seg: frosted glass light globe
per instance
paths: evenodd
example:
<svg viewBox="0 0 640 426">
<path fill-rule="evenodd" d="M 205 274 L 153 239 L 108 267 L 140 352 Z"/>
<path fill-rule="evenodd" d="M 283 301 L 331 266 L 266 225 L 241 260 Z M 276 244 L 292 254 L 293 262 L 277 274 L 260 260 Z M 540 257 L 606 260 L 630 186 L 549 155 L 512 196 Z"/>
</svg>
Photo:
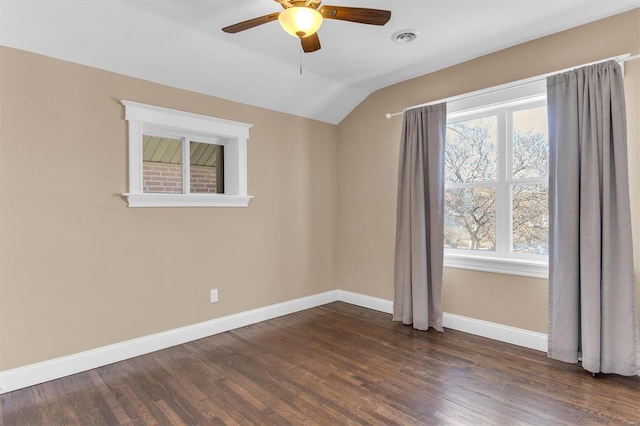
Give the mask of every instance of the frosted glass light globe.
<svg viewBox="0 0 640 426">
<path fill-rule="evenodd" d="M 281 12 L 278 17 L 281 26 L 286 32 L 293 36 L 302 38 L 307 37 L 317 32 L 323 21 L 322 15 L 316 10 L 308 7 L 300 6 L 293 6 Z"/>
</svg>

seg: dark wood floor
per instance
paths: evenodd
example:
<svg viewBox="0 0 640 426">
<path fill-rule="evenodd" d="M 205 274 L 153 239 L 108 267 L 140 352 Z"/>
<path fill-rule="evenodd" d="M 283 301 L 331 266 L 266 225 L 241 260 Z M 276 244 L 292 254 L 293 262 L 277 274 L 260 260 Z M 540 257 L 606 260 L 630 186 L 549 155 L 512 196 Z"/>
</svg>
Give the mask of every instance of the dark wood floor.
<svg viewBox="0 0 640 426">
<path fill-rule="evenodd" d="M 605 375 L 594 378 L 580 367 L 549 360 L 542 353 L 450 330 L 442 334 L 433 331 L 421 332 L 391 321 L 389 315 L 337 302 L 60 379 L 0 396 L 0 425 L 69 424 L 85 425 L 98 424 L 249 424 L 272 425 L 301 424 L 337 425 L 350 424 L 435 424 L 503 425 L 526 424 L 544 425 L 640 424 L 640 379 Z"/>
</svg>

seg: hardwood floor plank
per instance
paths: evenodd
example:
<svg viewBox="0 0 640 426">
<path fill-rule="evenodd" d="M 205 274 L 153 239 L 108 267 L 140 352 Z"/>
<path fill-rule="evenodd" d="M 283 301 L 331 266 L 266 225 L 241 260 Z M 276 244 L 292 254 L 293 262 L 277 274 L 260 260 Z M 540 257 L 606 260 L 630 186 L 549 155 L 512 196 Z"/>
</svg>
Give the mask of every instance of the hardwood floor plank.
<svg viewBox="0 0 640 426">
<path fill-rule="evenodd" d="M 8 400 L 0 402 L 0 407 L 2 407 L 2 420 L 8 425 L 24 425 L 37 424 L 41 423 L 41 417 L 38 408 L 35 404 L 35 400 L 32 391 L 29 387 L 25 389 L 21 389 L 11 393 L 7 399 Z"/>
<path fill-rule="evenodd" d="M 117 399 L 115 394 L 104 382 L 96 370 L 92 370 L 88 372 L 93 384 L 108 406 L 114 418 L 114 423 L 119 425 L 132 423 L 131 420 L 126 413 L 123 407 Z"/>
<path fill-rule="evenodd" d="M 604 375 L 594 378 L 580 367 L 551 360 L 543 353 L 451 330 L 422 332 L 392 321 L 389 315 L 338 302 L 274 319 L 0 396 L 0 425 L 83 425 L 181 425 L 449 425 L 555 425 L 640 424 L 640 378 Z"/>
<path fill-rule="evenodd" d="M 47 401 L 49 412 L 54 414 L 56 423 L 53 424 L 71 424 L 73 425 L 80 424 L 80 420 L 75 410 L 70 401 L 73 395 L 68 395 L 64 389 L 62 379 L 59 379 L 44 383 L 37 386 L 42 388 L 43 393 Z"/>
<path fill-rule="evenodd" d="M 224 377 L 227 383 L 232 383 L 236 386 L 240 386 L 249 394 L 254 398 L 264 402 L 269 407 L 277 406 L 280 414 L 288 422 L 292 424 L 300 424 L 305 422 L 307 418 L 292 407 L 291 404 L 284 402 L 279 396 L 279 392 L 260 385 L 250 378 L 234 369 L 226 368 Z M 204 393 L 208 390 L 210 382 L 203 380 L 198 380 L 196 384 Z M 204 345 L 209 339 L 203 339 L 192 344 L 199 345 L 203 345 L 204 353 L 209 353 L 212 349 L 208 346 Z M 203 350 L 199 349 L 193 348 L 192 356 L 198 359 L 202 359 Z"/>
<path fill-rule="evenodd" d="M 204 424 L 212 423 L 222 410 L 213 403 L 208 396 L 199 389 L 197 385 L 199 379 L 193 380 L 199 376 L 190 376 L 186 370 L 181 369 L 179 364 L 173 362 L 173 358 L 166 356 L 164 351 L 160 351 L 152 355 L 146 363 L 156 363 L 154 370 L 158 371 L 158 375 L 161 375 L 165 386 L 171 386 L 176 394 L 181 395 L 193 405 L 193 410 L 201 414 L 200 422 Z M 205 380 L 211 380 L 210 376 L 205 376 Z"/>
<path fill-rule="evenodd" d="M 176 416 L 186 424 L 203 424 L 207 422 L 206 418 L 200 411 L 195 408 L 186 394 L 176 390 L 175 381 L 171 375 L 162 367 L 155 362 L 155 358 L 153 354 L 143 356 L 129 360 L 131 367 L 136 371 L 145 371 L 144 378 L 146 385 L 147 392 L 158 408 L 162 411 L 165 416 L 169 413 L 168 417 L 172 423 Z M 173 348 L 169 348 L 166 353 L 171 353 Z"/>
<path fill-rule="evenodd" d="M 104 385 L 112 394 L 118 407 L 120 407 L 125 417 L 122 424 L 142 425 L 151 424 L 157 424 L 152 415 L 144 406 L 131 389 L 126 386 L 125 380 L 126 376 L 125 371 L 119 363 L 105 366 L 92 370 L 99 377 L 95 380 L 101 381 Z"/>
<path fill-rule="evenodd" d="M 162 413 L 157 411 L 155 405 L 147 403 L 148 397 L 141 392 L 138 387 L 133 388 L 123 381 L 113 386 L 119 396 L 118 400 L 127 414 L 134 424 L 156 425 L 162 423 L 166 423 L 166 419 Z M 135 375 L 132 379 L 135 380 Z"/>
</svg>

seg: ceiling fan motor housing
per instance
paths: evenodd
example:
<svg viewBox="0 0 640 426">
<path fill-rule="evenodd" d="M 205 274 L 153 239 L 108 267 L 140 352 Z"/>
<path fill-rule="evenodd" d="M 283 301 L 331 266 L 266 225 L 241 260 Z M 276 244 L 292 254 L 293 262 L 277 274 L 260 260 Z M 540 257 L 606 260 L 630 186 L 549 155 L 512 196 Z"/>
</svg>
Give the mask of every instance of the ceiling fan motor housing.
<svg viewBox="0 0 640 426">
<path fill-rule="evenodd" d="M 296 6 L 303 7 L 307 7 L 311 8 L 316 9 L 320 6 L 321 1 L 303 0 L 273 0 L 275 1 L 283 6 L 284 9 Z"/>
</svg>

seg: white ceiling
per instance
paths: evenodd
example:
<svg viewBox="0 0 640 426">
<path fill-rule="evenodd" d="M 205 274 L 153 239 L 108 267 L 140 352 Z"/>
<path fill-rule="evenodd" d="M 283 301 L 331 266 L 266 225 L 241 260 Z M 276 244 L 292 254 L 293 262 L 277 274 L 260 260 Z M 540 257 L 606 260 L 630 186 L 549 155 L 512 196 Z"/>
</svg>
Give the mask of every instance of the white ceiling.
<svg viewBox="0 0 640 426">
<path fill-rule="evenodd" d="M 302 55 L 303 74 L 299 75 L 300 47 L 299 41 L 285 33 L 276 21 L 236 34 L 225 34 L 220 28 L 242 21 L 281 10 L 280 6 L 272 0 L 0 0 L 0 44 L 244 103 L 336 124 L 371 93 L 380 88 L 549 34 L 639 7 L 639 0 L 329 0 L 330 5 L 387 9 L 392 11 L 391 20 L 383 27 L 326 19 L 318 33 L 323 47 L 320 51 Z M 393 32 L 409 28 L 419 31 L 418 40 L 408 44 L 394 43 L 391 39 Z"/>
</svg>

